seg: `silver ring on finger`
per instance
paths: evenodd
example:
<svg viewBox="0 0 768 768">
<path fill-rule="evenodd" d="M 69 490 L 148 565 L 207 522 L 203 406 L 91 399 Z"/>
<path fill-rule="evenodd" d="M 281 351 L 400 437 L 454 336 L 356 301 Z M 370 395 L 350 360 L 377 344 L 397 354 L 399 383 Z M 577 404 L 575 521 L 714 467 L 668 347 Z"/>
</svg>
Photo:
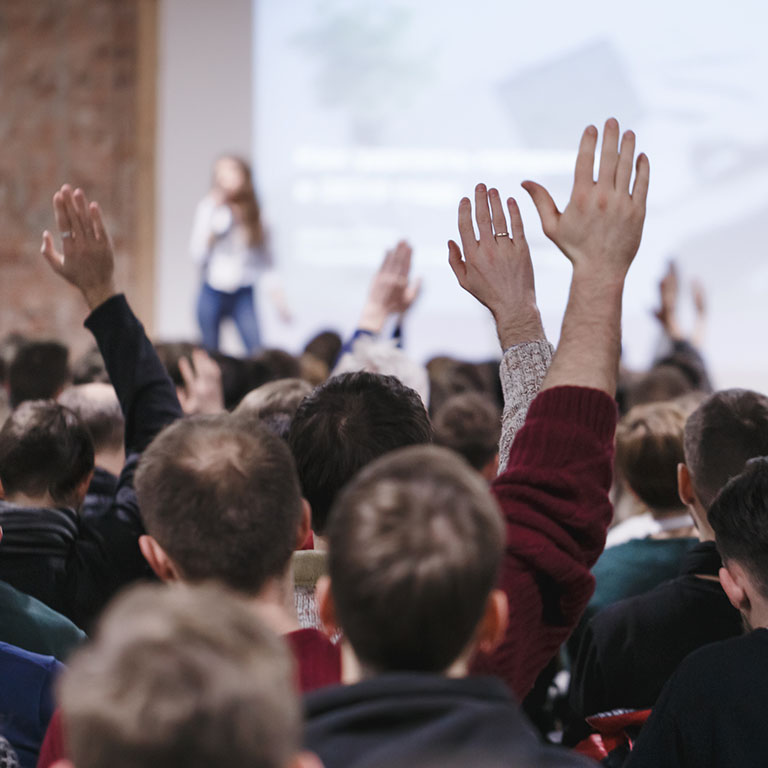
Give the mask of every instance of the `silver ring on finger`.
<svg viewBox="0 0 768 768">
<path fill-rule="evenodd" d="M 502 232 L 498 233 L 495 233 L 494 236 L 495 238 L 504 237 L 509 237 L 509 233 L 507 232 Z"/>
<path fill-rule="evenodd" d="M 61 238 L 64 239 L 69 238 L 73 238 L 73 234 L 72 231 L 66 231 L 61 233 Z"/>
</svg>

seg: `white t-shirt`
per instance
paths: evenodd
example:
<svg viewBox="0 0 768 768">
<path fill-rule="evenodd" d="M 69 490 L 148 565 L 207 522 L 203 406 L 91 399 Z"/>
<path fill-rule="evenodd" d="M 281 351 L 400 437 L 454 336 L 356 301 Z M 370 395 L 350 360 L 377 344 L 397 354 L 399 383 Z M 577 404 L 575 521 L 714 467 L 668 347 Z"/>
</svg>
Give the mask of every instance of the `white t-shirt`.
<svg viewBox="0 0 768 768">
<path fill-rule="evenodd" d="M 196 209 L 190 244 L 190 250 L 193 260 L 202 267 L 206 283 L 215 290 L 232 293 L 241 288 L 253 285 L 270 266 L 271 260 L 266 246 L 249 246 L 245 239 L 245 234 L 242 229 L 234 226 L 233 215 L 229 206 L 216 203 L 209 194 L 200 201 Z"/>
</svg>

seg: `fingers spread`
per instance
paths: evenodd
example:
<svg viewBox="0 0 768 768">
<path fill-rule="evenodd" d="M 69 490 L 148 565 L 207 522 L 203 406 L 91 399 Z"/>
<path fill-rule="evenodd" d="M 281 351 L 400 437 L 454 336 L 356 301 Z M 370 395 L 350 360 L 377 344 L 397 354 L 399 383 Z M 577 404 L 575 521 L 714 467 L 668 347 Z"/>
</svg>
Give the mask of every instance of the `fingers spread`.
<svg viewBox="0 0 768 768">
<path fill-rule="evenodd" d="M 91 224 L 96 238 L 97 240 L 106 242 L 109 238 L 104 223 L 100 207 L 97 202 L 91 202 L 89 208 Z"/>
<path fill-rule="evenodd" d="M 626 131 L 622 138 L 616 174 L 615 186 L 618 191 L 629 191 L 629 187 L 632 171 L 636 139 L 633 131 Z"/>
<path fill-rule="evenodd" d="M 48 230 L 45 230 L 43 234 L 43 241 L 41 247 L 41 252 L 48 262 L 51 267 L 58 273 L 61 269 L 62 265 L 62 257 L 56 252 L 51 234 Z"/>
<path fill-rule="evenodd" d="M 493 231 L 488 201 L 487 189 L 484 184 L 478 184 L 475 189 L 475 213 L 480 240 L 488 239 L 489 241 L 493 236 Z"/>
<path fill-rule="evenodd" d="M 72 190 L 69 185 L 64 185 L 61 190 L 61 194 L 69 223 L 71 232 L 76 239 L 83 239 L 85 235 L 84 229 L 76 206 Z"/>
<path fill-rule="evenodd" d="M 637 157 L 636 168 L 636 173 L 635 180 L 632 191 L 632 199 L 643 206 L 645 208 L 648 190 L 650 169 L 648 158 L 643 152 Z"/>
<path fill-rule="evenodd" d="M 477 242 L 471 216 L 472 212 L 471 204 L 468 198 L 463 198 L 460 202 L 458 216 L 458 226 L 463 250 L 466 257 L 469 258 L 473 254 L 477 247 Z"/>
<path fill-rule="evenodd" d="M 608 188 L 614 188 L 616 180 L 616 171 L 619 157 L 618 152 L 619 124 L 614 118 L 609 118 L 605 123 L 598 180 L 598 185 Z"/>
<path fill-rule="evenodd" d="M 590 188 L 594 182 L 593 176 L 594 168 L 594 159 L 597 140 L 597 130 L 594 126 L 590 125 L 585 130 L 582 136 L 577 156 L 574 177 L 574 192 L 577 187 L 586 188 Z"/>
<path fill-rule="evenodd" d="M 187 357 L 183 356 L 179 358 L 178 364 L 179 370 L 187 390 L 191 390 L 194 384 L 195 374 L 192 365 Z"/>
<path fill-rule="evenodd" d="M 490 204 L 491 208 L 493 229 L 496 234 L 508 232 L 506 218 L 504 214 L 501 198 L 497 189 L 493 188 L 489 191 Z"/>
<path fill-rule="evenodd" d="M 60 233 L 72 233 L 72 227 L 65 203 L 63 193 L 60 191 L 53 195 L 53 205 L 55 218 L 57 227 Z M 71 245 L 69 236 L 63 240 L 64 251 L 66 254 Z"/>
</svg>

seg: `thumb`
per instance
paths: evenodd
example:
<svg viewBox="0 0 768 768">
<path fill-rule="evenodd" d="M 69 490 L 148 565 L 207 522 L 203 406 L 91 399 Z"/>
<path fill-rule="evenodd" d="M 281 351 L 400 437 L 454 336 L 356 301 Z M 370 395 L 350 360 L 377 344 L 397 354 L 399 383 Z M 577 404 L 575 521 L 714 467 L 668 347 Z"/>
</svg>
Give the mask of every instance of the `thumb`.
<svg viewBox="0 0 768 768">
<path fill-rule="evenodd" d="M 45 230 L 43 234 L 43 239 L 40 251 L 53 270 L 57 273 L 61 273 L 62 265 L 62 257 L 56 252 L 51 234 L 48 230 Z"/>
<path fill-rule="evenodd" d="M 560 217 L 560 213 L 557 208 L 550 194 L 544 187 L 537 183 L 532 181 L 524 181 L 521 185 L 530 196 L 535 206 L 540 217 L 543 231 L 548 237 L 552 238 L 556 229 Z"/>
<path fill-rule="evenodd" d="M 463 280 L 466 278 L 467 268 L 462 258 L 461 252 L 457 244 L 452 239 L 448 243 L 449 257 L 449 263 L 459 283 L 463 288 Z"/>
</svg>

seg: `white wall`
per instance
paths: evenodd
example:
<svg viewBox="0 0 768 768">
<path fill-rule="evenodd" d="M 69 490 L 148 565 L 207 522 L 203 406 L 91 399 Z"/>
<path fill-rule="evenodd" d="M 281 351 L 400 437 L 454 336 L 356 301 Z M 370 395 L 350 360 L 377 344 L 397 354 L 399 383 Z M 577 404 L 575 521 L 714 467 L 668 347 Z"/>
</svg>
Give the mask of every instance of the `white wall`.
<svg viewBox="0 0 768 768">
<path fill-rule="evenodd" d="M 157 168 L 156 281 L 156 336 L 160 339 L 192 338 L 197 336 L 194 304 L 197 293 L 198 275 L 188 256 L 188 240 L 195 205 L 208 189 L 212 163 L 221 152 L 234 152 L 249 157 L 252 147 L 253 85 L 252 0 L 159 0 Z"/>
</svg>

